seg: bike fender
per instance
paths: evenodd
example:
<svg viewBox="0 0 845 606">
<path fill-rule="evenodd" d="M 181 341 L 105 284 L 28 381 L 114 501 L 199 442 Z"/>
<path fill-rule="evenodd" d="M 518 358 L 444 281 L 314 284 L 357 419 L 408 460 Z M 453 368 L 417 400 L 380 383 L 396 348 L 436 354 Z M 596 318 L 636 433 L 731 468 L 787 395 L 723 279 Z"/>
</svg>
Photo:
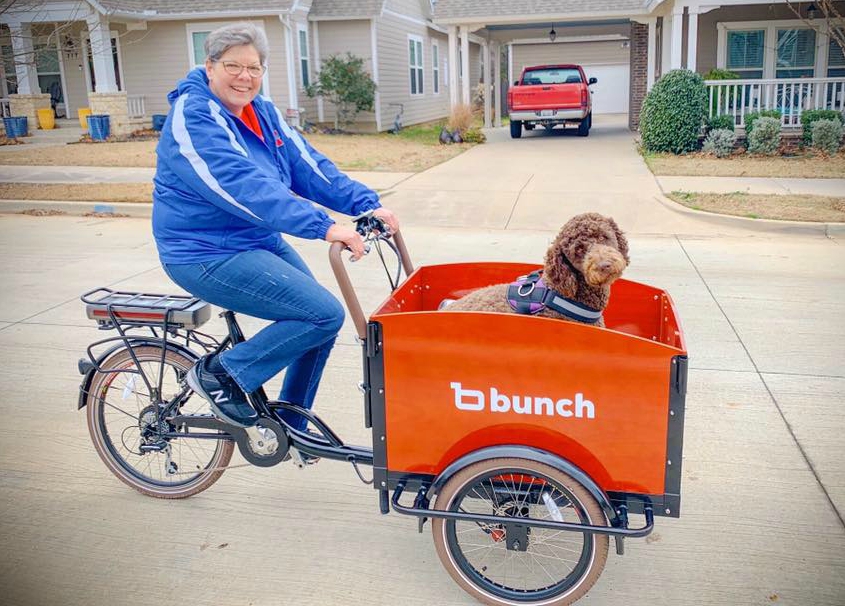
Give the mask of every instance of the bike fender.
<svg viewBox="0 0 845 606">
<path fill-rule="evenodd" d="M 599 503 L 612 526 L 616 526 L 619 521 L 617 513 L 611 504 L 609 498 L 603 489 L 596 484 L 591 477 L 574 464 L 558 456 L 543 450 L 521 445 L 501 445 L 484 448 L 467 454 L 448 465 L 435 479 L 429 490 L 430 494 L 437 493 L 442 487 L 454 474 L 468 466 L 483 460 L 495 458 L 520 458 L 546 464 L 569 475 L 583 485 L 591 495 Z"/>
<path fill-rule="evenodd" d="M 84 359 L 80 359 L 79 364 L 79 370 L 83 377 L 82 381 L 79 387 L 78 405 L 76 410 L 80 410 L 86 406 L 87 402 L 87 396 L 89 392 L 91 384 L 99 366 L 110 356 L 122 349 L 127 349 L 126 343 L 119 343 L 106 350 L 95 359 L 94 363 Z M 188 347 L 175 343 L 168 343 L 166 349 L 180 353 L 191 359 L 195 360 L 199 359 L 199 355 Z M 140 337 L 134 337 L 129 340 L 129 346 L 134 346 L 151 345 L 161 347 L 162 343 L 161 339 Z"/>
</svg>

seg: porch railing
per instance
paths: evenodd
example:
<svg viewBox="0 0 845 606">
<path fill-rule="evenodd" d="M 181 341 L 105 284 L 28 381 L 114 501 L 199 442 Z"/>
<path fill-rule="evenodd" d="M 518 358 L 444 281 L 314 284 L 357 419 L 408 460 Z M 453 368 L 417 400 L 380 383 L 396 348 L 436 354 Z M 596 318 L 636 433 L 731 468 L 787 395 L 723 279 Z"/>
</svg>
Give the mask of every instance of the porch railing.
<svg viewBox="0 0 845 606">
<path fill-rule="evenodd" d="M 744 128 L 746 114 L 763 110 L 778 110 L 781 114 L 782 127 L 788 128 L 801 126 L 800 116 L 803 111 L 814 109 L 829 109 L 845 111 L 845 77 L 832 78 L 760 79 L 706 80 L 710 118 L 719 115 L 733 115 L 736 127 Z"/>
<path fill-rule="evenodd" d="M 146 116 L 145 110 L 144 95 L 127 95 L 128 113 L 128 118 L 138 118 Z"/>
</svg>

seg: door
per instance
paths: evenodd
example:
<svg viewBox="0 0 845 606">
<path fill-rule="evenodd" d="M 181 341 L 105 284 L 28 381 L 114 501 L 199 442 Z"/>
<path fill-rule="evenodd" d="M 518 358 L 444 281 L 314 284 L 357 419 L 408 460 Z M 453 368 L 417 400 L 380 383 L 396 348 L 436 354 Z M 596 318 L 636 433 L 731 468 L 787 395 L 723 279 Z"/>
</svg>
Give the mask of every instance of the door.
<svg viewBox="0 0 845 606">
<path fill-rule="evenodd" d="M 604 65 L 590 65 L 586 64 L 582 66 L 587 78 L 596 77 L 599 81 L 590 87 L 592 94 L 593 113 L 597 115 L 619 113 L 629 113 L 630 65 L 626 64 Z"/>
</svg>

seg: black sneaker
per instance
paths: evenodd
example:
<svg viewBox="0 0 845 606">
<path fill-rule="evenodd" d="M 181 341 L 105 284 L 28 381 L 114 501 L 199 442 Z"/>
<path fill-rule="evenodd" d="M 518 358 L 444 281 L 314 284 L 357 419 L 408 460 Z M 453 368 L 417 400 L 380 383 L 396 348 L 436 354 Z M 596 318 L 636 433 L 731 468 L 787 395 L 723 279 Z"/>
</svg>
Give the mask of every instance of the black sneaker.
<svg viewBox="0 0 845 606">
<path fill-rule="evenodd" d="M 234 380 L 227 374 L 223 373 L 214 374 L 208 368 L 208 363 L 211 356 L 207 355 L 200 359 L 188 372 L 186 380 L 189 387 L 208 401 L 213 412 L 222 419 L 231 424 L 242 427 L 253 426 L 259 417 L 257 413 L 247 401 L 244 393 Z"/>
</svg>

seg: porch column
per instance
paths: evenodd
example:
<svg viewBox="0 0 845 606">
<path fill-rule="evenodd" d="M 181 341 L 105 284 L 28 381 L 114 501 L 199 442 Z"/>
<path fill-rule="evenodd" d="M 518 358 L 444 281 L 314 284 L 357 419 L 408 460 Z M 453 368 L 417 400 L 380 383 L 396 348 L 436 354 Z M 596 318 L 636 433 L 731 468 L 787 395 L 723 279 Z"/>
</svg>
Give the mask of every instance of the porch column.
<svg viewBox="0 0 845 606">
<path fill-rule="evenodd" d="M 464 25 L 460 26 L 461 62 L 461 103 L 469 105 L 471 101 L 470 94 L 469 52 L 469 26 Z"/>
<path fill-rule="evenodd" d="M 96 84 L 95 93 L 113 93 L 118 91 L 112 49 L 109 22 L 94 13 L 86 18 L 89 31 L 92 60 Z"/>
<path fill-rule="evenodd" d="M 699 10 L 697 6 L 690 6 L 688 9 L 688 25 L 687 48 L 687 70 L 696 71 L 697 59 L 696 61 L 697 49 L 697 31 Z"/>
<path fill-rule="evenodd" d="M 683 6 L 675 5 L 672 10 L 671 31 L 671 48 L 670 65 L 671 69 L 680 69 L 682 66 L 682 44 L 683 22 Z"/>
<path fill-rule="evenodd" d="M 493 81 L 495 105 L 494 108 L 494 127 L 502 127 L 502 109 L 501 86 L 501 45 L 498 43 L 494 43 L 494 76 Z"/>
<path fill-rule="evenodd" d="M 647 60 L 647 91 L 651 89 L 655 81 L 656 61 L 656 18 L 649 18 L 648 23 Z"/>
<path fill-rule="evenodd" d="M 30 23 L 10 23 L 9 27 L 11 35 L 12 49 L 18 88 L 17 93 L 21 95 L 37 94 L 41 92 L 38 82 L 35 58 L 32 41 L 31 28 Z"/>
<path fill-rule="evenodd" d="M 492 46 L 488 43 L 483 45 L 482 49 L 483 53 L 483 64 L 484 76 L 483 80 L 484 86 L 484 126 L 489 129 L 492 125 L 491 116 L 492 95 L 491 84 L 491 75 L 490 70 L 491 66 L 490 55 Z"/>
<path fill-rule="evenodd" d="M 450 100 L 450 108 L 453 108 L 458 102 L 458 77 L 459 67 L 458 63 L 457 26 L 450 26 L 448 29 L 448 81 Z"/>
</svg>

